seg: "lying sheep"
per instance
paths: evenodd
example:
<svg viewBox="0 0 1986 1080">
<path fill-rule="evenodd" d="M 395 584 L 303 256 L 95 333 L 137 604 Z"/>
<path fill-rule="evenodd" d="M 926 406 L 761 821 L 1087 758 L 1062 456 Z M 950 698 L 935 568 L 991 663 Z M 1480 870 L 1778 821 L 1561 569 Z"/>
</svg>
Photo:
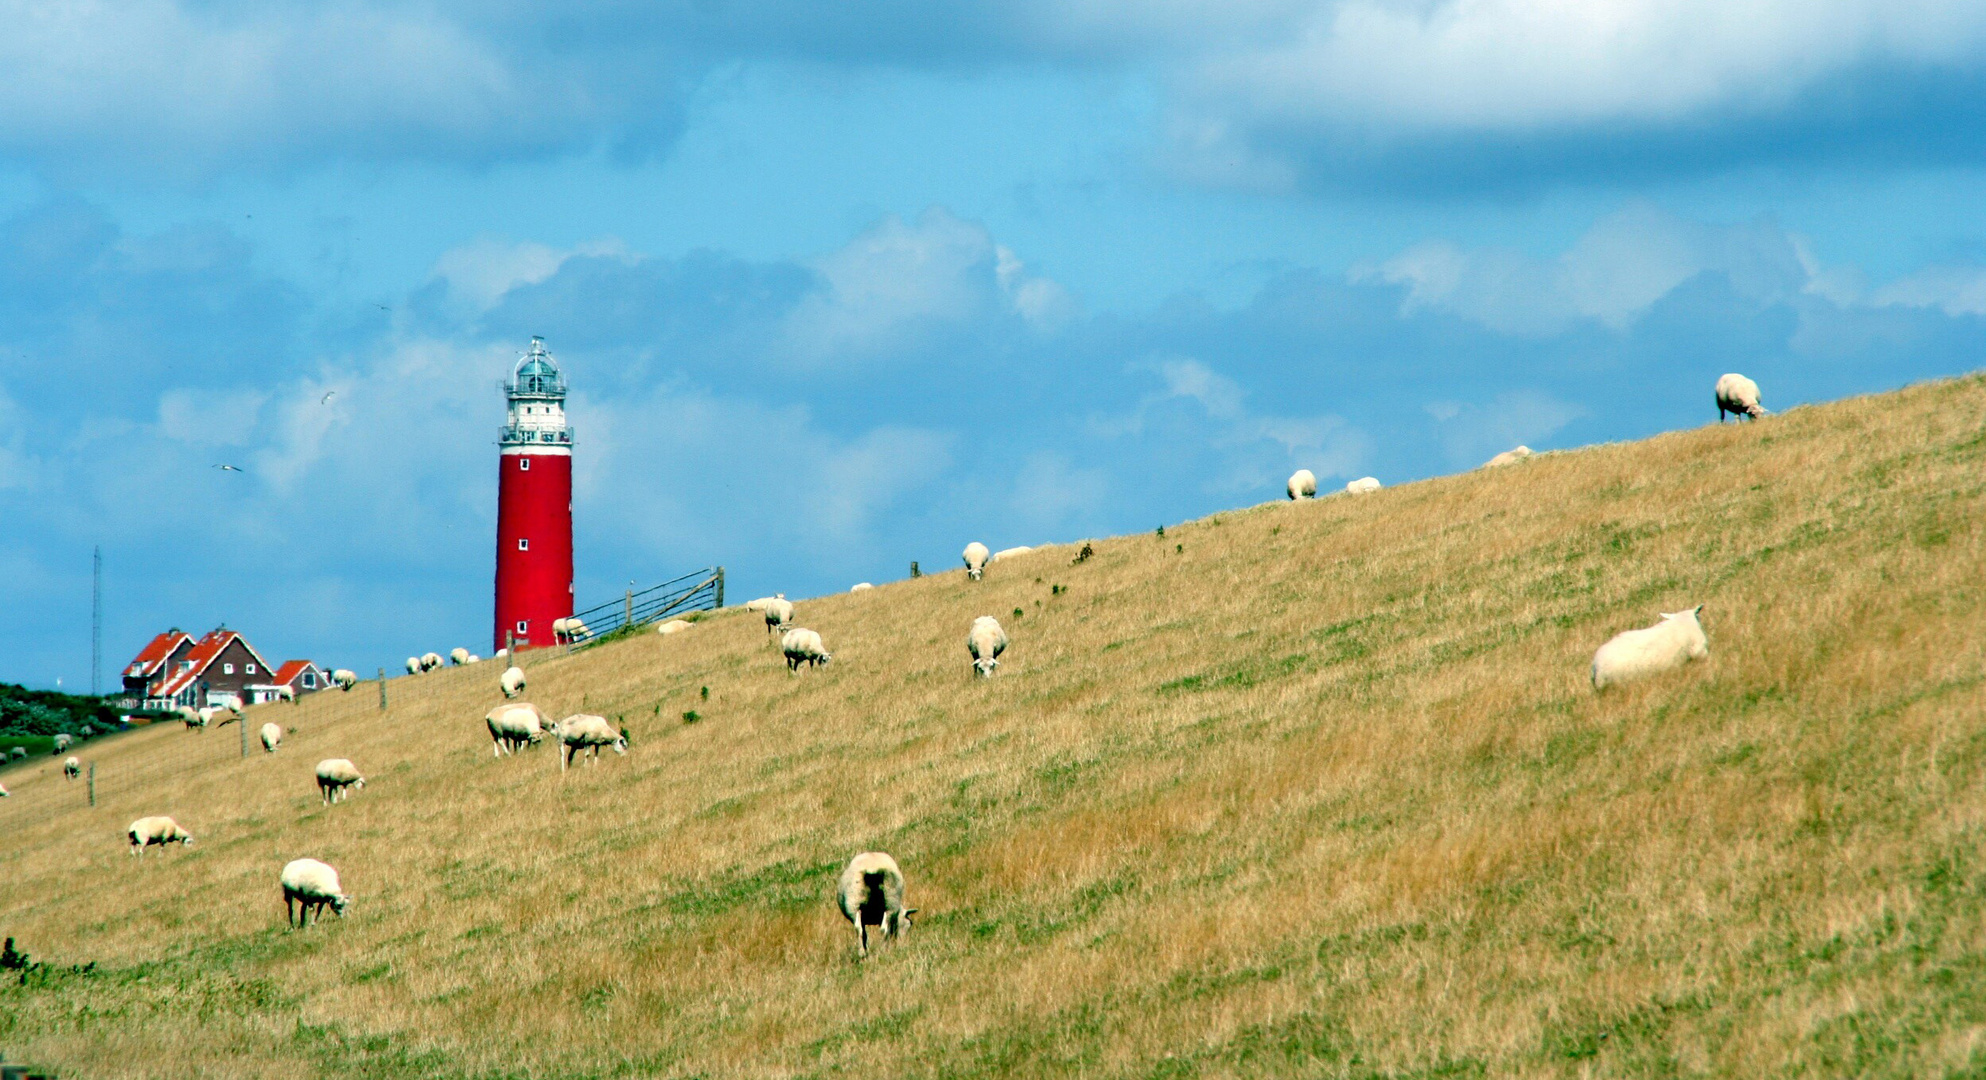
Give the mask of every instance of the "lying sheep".
<svg viewBox="0 0 1986 1080">
<path fill-rule="evenodd" d="M 423 673 L 435 670 L 442 666 L 443 661 L 439 653 L 429 652 L 422 655 L 419 659 L 420 668 Z"/>
<path fill-rule="evenodd" d="M 273 753 L 280 746 L 283 736 L 282 728 L 274 722 L 267 722 L 260 728 L 260 740 L 265 752 Z"/>
<path fill-rule="evenodd" d="M 481 662 L 482 658 L 478 655 L 472 653 L 468 655 L 467 662 L 469 664 L 475 664 Z"/>
<path fill-rule="evenodd" d="M 180 827 L 170 816 L 146 816 L 135 821 L 128 827 L 127 834 L 133 856 L 140 856 L 148 846 L 175 843 L 190 846 L 194 841 L 193 836 Z"/>
<path fill-rule="evenodd" d="M 358 680 L 356 673 L 348 669 L 336 669 L 331 674 L 331 681 L 343 691 L 349 692 Z"/>
<path fill-rule="evenodd" d="M 28 752 L 25 747 L 19 746 L 15 746 L 9 750 L 8 755 L 10 760 L 23 760 L 28 756 Z"/>
<path fill-rule="evenodd" d="M 470 655 L 467 649 L 462 647 L 456 647 L 449 653 L 449 662 L 454 666 L 463 666 L 470 662 Z"/>
<path fill-rule="evenodd" d="M 409 657 L 406 661 L 406 669 L 409 674 L 417 674 L 421 672 L 421 661 L 419 657 Z"/>
<path fill-rule="evenodd" d="M 1008 635 L 993 616 L 980 616 L 975 619 L 970 628 L 967 641 L 968 650 L 972 657 L 976 676 L 990 676 L 998 665 L 998 658 L 1008 644 Z"/>
<path fill-rule="evenodd" d="M 879 926 L 884 939 L 895 939 L 911 929 L 911 917 L 918 909 L 904 907 L 904 878 L 893 857 L 881 852 L 865 852 L 854 857 L 840 875 L 837 890 L 838 905 L 843 915 L 855 925 L 858 931 L 859 955 L 865 959 L 869 952 L 869 926 Z"/>
<path fill-rule="evenodd" d="M 1519 445 L 1511 450 L 1499 453 L 1485 463 L 1483 468 L 1493 468 L 1505 466 L 1517 463 L 1533 455 L 1533 451 L 1525 445 Z"/>
<path fill-rule="evenodd" d="M 500 687 L 505 697 L 512 699 L 516 698 L 526 688 L 526 679 L 523 669 L 513 666 L 506 669 L 500 677 Z"/>
<path fill-rule="evenodd" d="M 1366 476 L 1349 482 L 1345 489 L 1349 494 L 1360 495 L 1381 490 L 1382 485 L 1375 477 Z"/>
<path fill-rule="evenodd" d="M 1031 546 L 1021 545 L 994 552 L 990 557 L 990 561 L 996 562 L 1026 554 L 1033 550 Z"/>
<path fill-rule="evenodd" d="M 628 749 L 625 734 L 617 730 L 603 717 L 589 714 L 574 714 L 553 725 L 552 732 L 561 745 L 561 772 L 565 771 L 570 762 L 581 753 L 589 754 L 588 765 L 597 762 L 599 750 L 604 746 L 610 747 L 618 754 L 624 755 Z"/>
<path fill-rule="evenodd" d="M 71 780 L 79 778 L 81 774 L 81 764 L 78 758 L 72 755 L 66 758 L 63 763 L 63 771 L 66 779 Z"/>
<path fill-rule="evenodd" d="M 794 617 L 794 605 L 783 597 L 768 599 L 762 610 L 768 633 L 785 629 Z"/>
<path fill-rule="evenodd" d="M 280 882 L 286 905 L 286 917 L 291 927 L 307 927 L 312 913 L 316 911 L 320 922 L 322 908 L 328 905 L 341 919 L 351 899 L 343 893 L 336 869 L 316 859 L 302 858 L 286 864 L 281 873 Z"/>
<path fill-rule="evenodd" d="M 1315 498 L 1318 489 L 1316 476 L 1309 469 L 1299 469 L 1291 475 L 1286 483 L 1287 497 L 1292 500 L 1302 500 Z"/>
<path fill-rule="evenodd" d="M 295 704 L 297 703 L 297 697 L 296 692 L 293 686 L 285 684 L 281 685 L 276 688 L 276 698 Z"/>
<path fill-rule="evenodd" d="M 528 703 L 498 705 L 486 714 L 486 724 L 493 741 L 493 758 L 513 753 L 524 745 L 534 745 L 542 740 L 546 724 L 546 717 L 535 705 Z"/>
<path fill-rule="evenodd" d="M 875 587 L 872 583 L 864 581 L 857 584 L 851 587 L 850 592 L 853 593 L 871 590 Z"/>
<path fill-rule="evenodd" d="M 1707 656 L 1707 639 L 1699 620 L 1703 605 L 1673 613 L 1660 613 L 1660 622 L 1650 627 L 1621 632 L 1602 645 L 1594 655 L 1591 667 L 1591 680 L 1596 692 L 1609 686 L 1673 669 Z"/>
<path fill-rule="evenodd" d="M 499 662 L 509 664 L 511 650 L 507 647 L 495 650 L 492 659 Z"/>
<path fill-rule="evenodd" d="M 821 636 L 813 630 L 802 628 L 793 628 L 781 636 L 781 648 L 791 671 L 795 673 L 803 662 L 811 666 L 826 665 L 832 658 L 831 654 L 826 651 Z"/>
<path fill-rule="evenodd" d="M 678 619 L 672 619 L 657 626 L 658 634 L 667 635 L 679 633 L 692 628 L 694 624 L 688 620 Z"/>
<path fill-rule="evenodd" d="M 1720 423 L 1724 421 L 1727 414 L 1737 415 L 1742 419 L 1755 419 L 1766 414 L 1760 403 L 1760 391 L 1755 381 L 1741 374 L 1727 373 L 1717 380 L 1714 390 Z"/>
<path fill-rule="evenodd" d="M 968 576 L 972 581 L 982 580 L 984 568 L 990 556 L 989 549 L 982 543 L 976 541 L 967 545 L 962 556 L 968 571 Z"/>
<path fill-rule="evenodd" d="M 328 805 L 347 798 L 351 790 L 364 790 L 365 779 L 349 759 L 335 758 L 320 761 L 315 768 L 315 777 L 324 804 Z"/>
</svg>

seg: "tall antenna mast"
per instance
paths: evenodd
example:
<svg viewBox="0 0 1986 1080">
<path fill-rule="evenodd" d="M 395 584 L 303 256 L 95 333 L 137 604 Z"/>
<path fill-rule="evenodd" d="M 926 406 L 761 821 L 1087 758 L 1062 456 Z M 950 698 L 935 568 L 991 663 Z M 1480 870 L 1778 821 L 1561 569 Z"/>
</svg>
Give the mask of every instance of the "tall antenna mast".
<svg viewBox="0 0 1986 1080">
<path fill-rule="evenodd" d="M 91 692 L 92 696 L 100 695 L 101 641 L 102 615 L 101 598 L 101 545 L 93 547 L 92 629 L 92 639 Z"/>
</svg>

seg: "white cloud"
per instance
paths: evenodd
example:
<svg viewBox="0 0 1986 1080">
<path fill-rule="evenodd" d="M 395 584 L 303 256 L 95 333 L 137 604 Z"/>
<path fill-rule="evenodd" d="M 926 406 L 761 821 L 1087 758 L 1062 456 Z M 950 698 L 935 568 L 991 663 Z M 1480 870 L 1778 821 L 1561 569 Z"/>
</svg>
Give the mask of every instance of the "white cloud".
<svg viewBox="0 0 1986 1080">
<path fill-rule="evenodd" d="M 1939 309 L 1950 315 L 1986 315 L 1986 268 L 1975 266 L 1939 266 L 1927 268 L 1876 290 L 1870 297 L 1871 302 L 1880 306 L 1900 306 Z"/>
<path fill-rule="evenodd" d="M 491 237 L 483 237 L 444 252 L 437 260 L 432 275 L 445 283 L 451 300 L 467 314 L 479 314 L 495 306 L 507 292 L 520 286 L 541 283 L 556 273 L 570 257 L 581 256 L 629 258 L 625 245 L 617 239 L 607 238 L 585 243 L 570 249 L 558 249 L 535 242 L 513 243 Z"/>
<path fill-rule="evenodd" d="M 1521 444 L 1539 443 L 1587 413 L 1584 408 L 1539 390 L 1521 390 L 1499 394 L 1486 404 L 1445 401 L 1429 402 L 1423 409 L 1436 420 L 1436 432 L 1450 464 L 1465 467 L 1479 464 L 1491 456 Z"/>
<path fill-rule="evenodd" d="M 251 443 L 261 409 L 268 396 L 265 392 L 249 389 L 174 389 L 161 396 L 158 411 L 158 429 L 163 436 L 179 442 L 208 447 L 239 447 Z"/>
</svg>

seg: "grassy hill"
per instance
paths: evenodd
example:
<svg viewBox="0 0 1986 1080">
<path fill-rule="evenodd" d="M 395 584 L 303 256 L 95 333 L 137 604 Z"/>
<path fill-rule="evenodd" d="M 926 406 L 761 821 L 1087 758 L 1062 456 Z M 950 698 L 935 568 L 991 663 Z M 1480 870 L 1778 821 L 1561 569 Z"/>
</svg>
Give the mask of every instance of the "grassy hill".
<svg viewBox="0 0 1986 1080">
<path fill-rule="evenodd" d="M 101 746 L 96 809 L 48 763 L 12 775 L 0 815 L 0 928 L 44 966 L 0 982 L 0 1049 L 78 1076 L 342 1077 L 813 1076 L 1936 1076 L 1986 1073 L 1986 380 L 1976 377 L 1347 497 L 1257 507 L 1097 544 L 1083 565 L 1063 546 L 995 565 L 977 585 L 955 571 L 798 605 L 836 655 L 831 667 L 791 677 L 754 616 L 725 612 L 674 638 L 650 635 L 527 666 L 538 705 L 626 717 L 630 755 L 561 776 L 550 746 L 494 760 L 480 717 L 498 698 L 492 665 L 392 680 L 384 713 L 373 685 L 251 711 L 294 728 L 280 753 L 239 758 L 234 727 L 198 734 L 158 726 Z M 1591 651 L 1614 632 L 1702 602 L 1711 659 L 1651 683 L 1597 696 L 1585 681 Z M 857 963 L 852 932 L 829 902 L 838 866 L 871 847 L 894 853 L 923 912 L 908 941 Z M 284 929 L 277 869 L 305 854 L 335 863 L 356 899 L 348 917 L 299 934 Z M 973 615 L 1000 615 L 1014 641 L 997 678 L 974 682 L 962 640 Z M 199 843 L 131 860 L 121 829 L 144 813 L 173 813 Z M 373 781 L 348 804 L 320 808 L 310 769 L 324 756 L 351 756 Z"/>
</svg>

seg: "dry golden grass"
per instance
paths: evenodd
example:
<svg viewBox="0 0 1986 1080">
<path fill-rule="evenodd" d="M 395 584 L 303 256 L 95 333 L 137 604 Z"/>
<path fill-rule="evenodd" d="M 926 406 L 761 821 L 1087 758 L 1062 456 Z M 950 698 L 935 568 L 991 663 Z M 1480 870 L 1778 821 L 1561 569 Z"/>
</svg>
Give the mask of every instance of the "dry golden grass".
<svg viewBox="0 0 1986 1080">
<path fill-rule="evenodd" d="M 154 729 L 94 746 L 105 796 L 93 811 L 50 761 L 7 775 L 17 797 L 0 806 L 0 928 L 49 965 L 0 990 L 0 1046 L 82 1076 L 1250 1076 L 1933 1075 L 1986 1070 L 1986 715 L 1986 380 L 1973 378 L 1409 485 L 1368 497 L 1268 505 L 1098 545 L 1086 564 L 1059 547 L 993 566 L 979 585 L 956 571 L 798 605 L 836 655 L 831 667 L 790 677 L 757 618 L 732 611 L 670 639 L 651 635 L 530 664 L 530 698 L 555 716 L 580 709 L 626 718 L 633 750 L 561 776 L 551 747 L 493 760 L 480 717 L 498 698 L 493 665 L 394 680 L 385 714 L 372 685 L 251 712 L 295 727 L 278 754 L 236 759 L 233 733 Z M 1590 652 L 1613 632 L 1701 601 L 1712 658 L 1672 676 L 1597 697 L 1584 682 Z M 908 941 L 862 963 L 829 895 L 840 863 L 870 847 L 897 855 L 923 914 Z M 284 929 L 275 875 L 288 858 L 329 860 L 357 897 L 348 916 L 302 933 Z M 171 813 L 200 838 L 194 848 L 127 857 L 121 829 L 144 813 Z M 972 616 L 998 614 L 1014 640 L 996 679 L 973 681 L 963 639 Z M 319 807 L 310 768 L 324 756 L 351 756 L 371 779 L 348 803 Z"/>
</svg>

